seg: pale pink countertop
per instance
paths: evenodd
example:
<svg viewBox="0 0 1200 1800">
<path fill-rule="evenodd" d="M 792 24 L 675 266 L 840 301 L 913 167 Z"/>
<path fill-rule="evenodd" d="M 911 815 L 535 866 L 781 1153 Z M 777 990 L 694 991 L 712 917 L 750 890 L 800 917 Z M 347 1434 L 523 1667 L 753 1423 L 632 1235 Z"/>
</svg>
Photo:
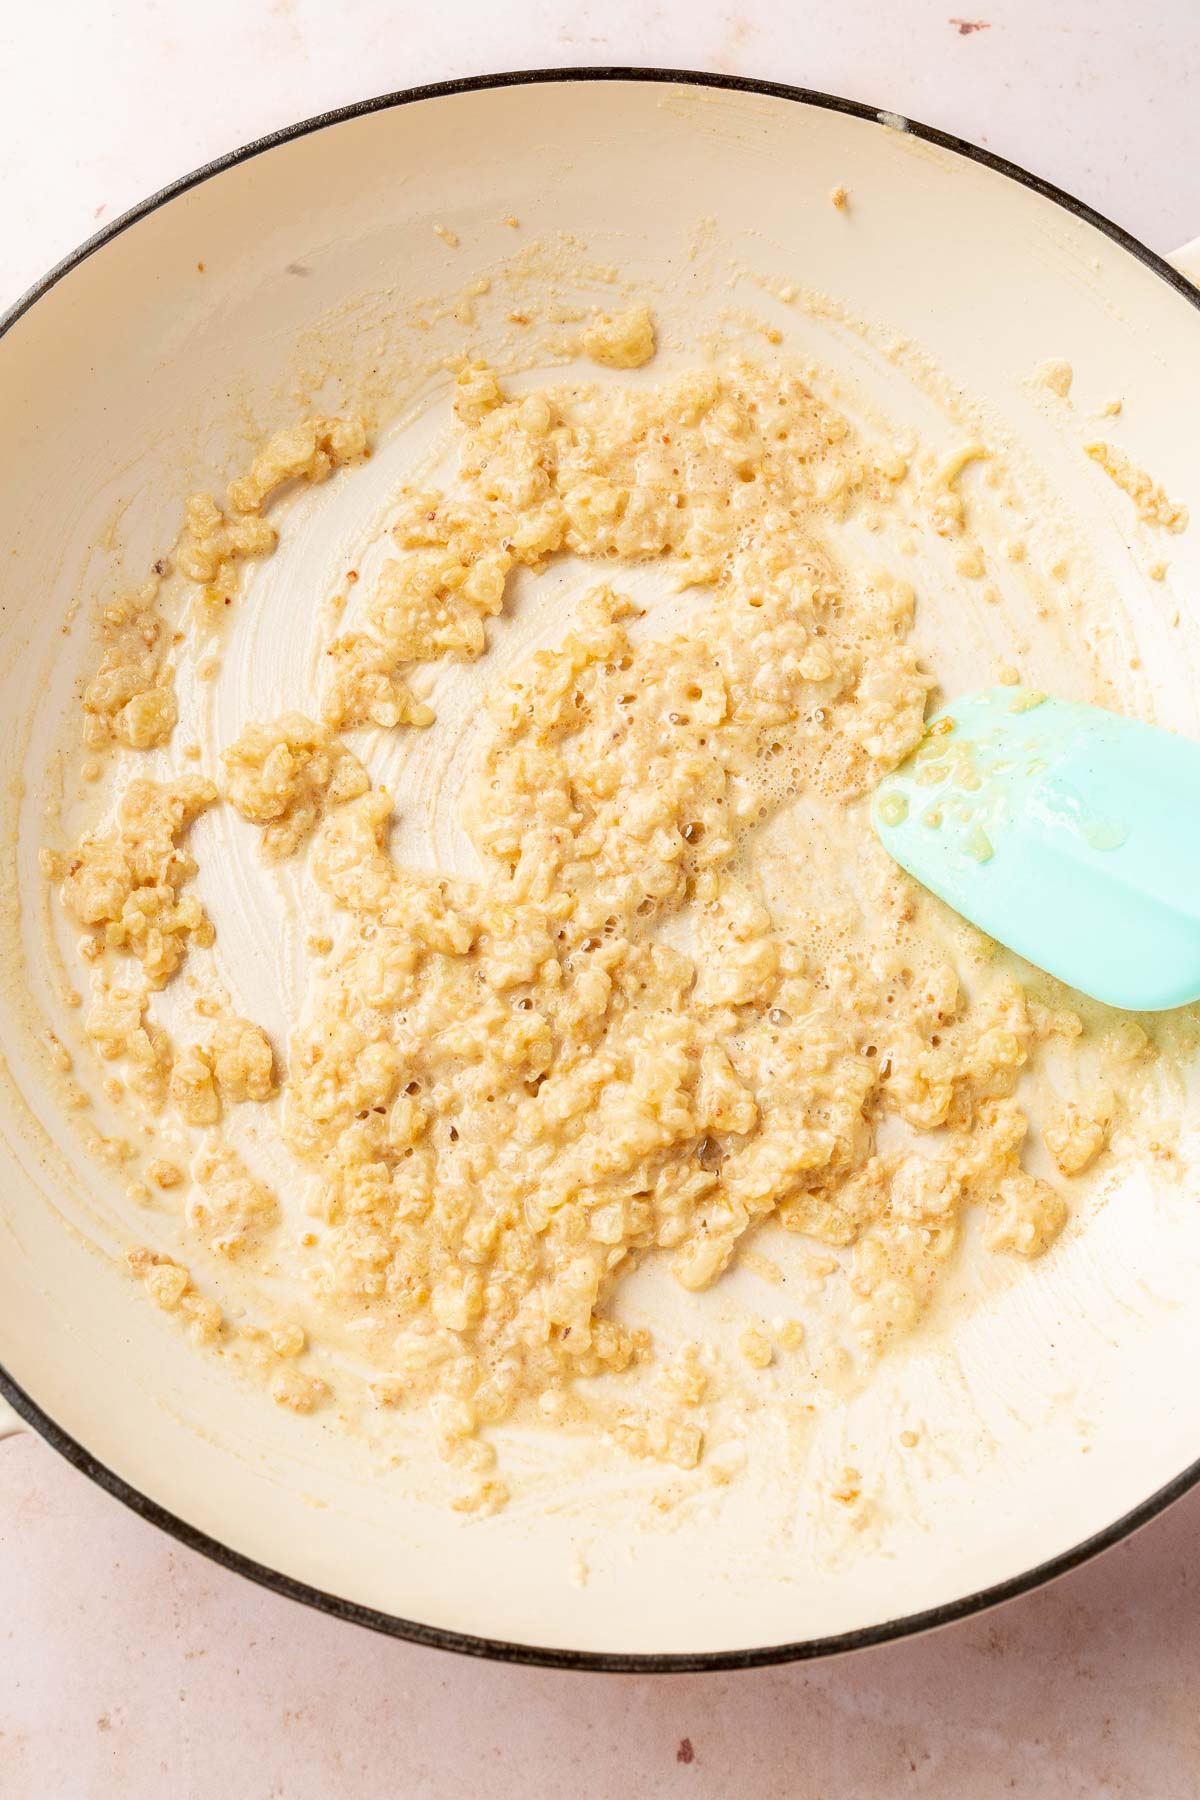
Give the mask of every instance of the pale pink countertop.
<svg viewBox="0 0 1200 1800">
<path fill-rule="evenodd" d="M 751 1800 L 890 1800 L 891 1796 L 1190 1799 L 1200 1793 L 1200 1492 L 1107 1556 L 1035 1595 L 922 1640 L 821 1664 L 744 1674 L 661 1679 L 554 1674 L 492 1666 L 409 1647 L 333 1622 L 228 1575 L 140 1522 L 30 1437 L 0 1441 L 0 1800 L 362 1800 L 459 1796 L 747 1796 Z M 762 74 L 860 98 L 950 129 L 1015 159 L 1083 197 L 1163 251 L 1200 234 L 1200 18 L 1195 1 L 980 0 L 951 19 L 958 0 L 749 0 L 737 7 L 706 0 L 526 0 L 506 7 L 470 0 L 419 8 L 404 0 L 71 0 L 20 6 L 0 8 L 0 169 L 4 190 L 0 308 L 97 226 L 178 174 L 273 127 L 385 89 L 490 69 L 596 62 L 646 63 Z"/>
<path fill-rule="evenodd" d="M 0 1448 L 0 1795 L 15 1800 L 459 1800 L 540 1800 L 549 1795 L 601 1800 L 892 1800 L 893 1795 L 958 1800 L 1192 1800 L 1200 1791 L 1200 1492 L 1106 1556 L 1027 1598 L 919 1640 L 828 1662 L 737 1674 L 659 1678 L 570 1674 L 502 1667 L 397 1643 L 320 1616 L 229 1575 L 140 1522 L 36 1442 L 14 1438 Z"/>
</svg>

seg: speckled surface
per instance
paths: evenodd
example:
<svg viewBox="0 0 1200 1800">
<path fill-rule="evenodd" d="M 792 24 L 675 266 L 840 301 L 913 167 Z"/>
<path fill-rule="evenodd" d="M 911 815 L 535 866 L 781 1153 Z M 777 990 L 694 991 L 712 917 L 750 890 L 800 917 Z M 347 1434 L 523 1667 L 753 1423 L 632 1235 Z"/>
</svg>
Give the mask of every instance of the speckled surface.
<svg viewBox="0 0 1200 1800">
<path fill-rule="evenodd" d="M 374 1638 L 259 1591 L 184 1551 L 102 1495 L 32 1438 L 0 1441 L 0 1795 L 4 1800 L 341 1799 L 580 1792 L 595 1800 L 638 1794 L 841 1800 L 920 1796 L 1189 1800 L 1200 1791 L 1199 1493 L 1109 1555 L 1035 1595 L 926 1639 L 827 1664 L 708 1678 L 585 1677 L 490 1667 Z M 405 0 L 159 0 L 66 1 L 0 12 L 0 167 L 7 179 L 0 249 L 0 307 L 98 225 L 182 171 L 271 128 L 372 92 L 487 69 L 598 61 L 710 67 L 839 91 L 946 127 L 1046 174 L 1165 251 L 1200 232 L 1200 19 L 1193 0 L 1153 0 L 1135 11 L 1112 0 L 983 0 L 956 19 L 937 0 L 859 0 L 800 8 L 776 0 L 648 6 L 641 0 L 527 0 L 518 9 L 447 0 L 432 13 Z"/>
<path fill-rule="evenodd" d="M 895 1794 L 983 1800 L 1017 1793 L 1024 1800 L 1191 1800 L 1200 1787 L 1200 1573 L 1200 1494 L 1182 1503 L 1132 1541 L 1038 1594 L 918 1641 L 821 1664 L 741 1674 L 657 1679 L 551 1673 L 481 1664 L 388 1641 L 312 1614 L 217 1569 L 143 1525 L 38 1444 L 18 1438 L 0 1448 L 0 1791 L 7 1800 L 155 1800 L 164 1795 L 237 1800 L 422 1800 L 476 1793 L 503 1800 L 578 1792 L 589 1800 L 746 1795 L 756 1800 L 890 1800 Z"/>
</svg>

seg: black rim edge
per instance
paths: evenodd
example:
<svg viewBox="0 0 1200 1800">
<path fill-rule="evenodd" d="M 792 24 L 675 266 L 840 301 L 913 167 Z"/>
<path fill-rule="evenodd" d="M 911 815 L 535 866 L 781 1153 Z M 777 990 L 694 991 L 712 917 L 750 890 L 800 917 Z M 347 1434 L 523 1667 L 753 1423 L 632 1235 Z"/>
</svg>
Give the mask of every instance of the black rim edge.
<svg viewBox="0 0 1200 1800">
<path fill-rule="evenodd" d="M 1095 227 L 1151 269 L 1190 302 L 1200 308 L 1200 293 L 1187 276 L 1125 229 L 1073 195 L 1007 159 L 955 135 L 898 113 L 813 89 L 763 79 L 694 70 L 629 66 L 583 66 L 510 71 L 455 79 L 394 91 L 336 108 L 266 134 L 191 171 L 148 196 L 83 241 L 0 314 L 0 337 L 61 279 L 107 243 L 170 200 L 218 174 L 278 146 L 328 127 L 407 104 L 485 90 L 576 81 L 687 85 L 758 94 L 838 112 L 876 124 L 897 124 L 909 135 L 951 151 L 1011 179 Z"/>
<path fill-rule="evenodd" d="M 2 1366 L 0 1391 L 20 1417 L 82 1474 L 134 1512 L 192 1550 L 263 1587 L 336 1618 L 419 1645 L 504 1663 L 596 1672 L 674 1674 L 739 1670 L 818 1659 L 879 1646 L 954 1623 L 1031 1591 L 1076 1568 L 1151 1521 L 1200 1482 L 1200 1458 L 1113 1523 L 1069 1549 L 1006 1581 L 917 1613 L 827 1637 L 740 1651 L 632 1654 L 560 1650 L 485 1638 L 405 1619 L 322 1591 L 259 1563 L 198 1530 L 118 1476 L 47 1415 Z M 691 70 L 602 66 L 516 71 L 457 79 L 401 90 L 328 111 L 263 136 L 182 176 L 116 218 L 66 256 L 0 316 L 0 338 L 63 278 L 124 231 L 192 187 L 273 148 L 329 127 L 407 104 L 485 90 L 578 81 L 620 81 L 697 86 L 752 93 L 843 113 L 879 125 L 897 121 L 907 133 L 982 165 L 1039 194 L 1100 231 L 1200 310 L 1200 291 L 1170 263 L 1089 205 L 1010 161 L 934 127 L 845 98 L 772 81 Z"/>
</svg>

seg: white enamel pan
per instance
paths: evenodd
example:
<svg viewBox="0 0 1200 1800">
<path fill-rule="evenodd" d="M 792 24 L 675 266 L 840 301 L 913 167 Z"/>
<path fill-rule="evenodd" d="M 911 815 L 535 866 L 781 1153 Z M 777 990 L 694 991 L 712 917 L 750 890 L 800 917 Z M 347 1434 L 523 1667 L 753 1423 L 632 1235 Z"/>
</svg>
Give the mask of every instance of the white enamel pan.
<svg viewBox="0 0 1200 1800">
<path fill-rule="evenodd" d="M 436 1647 L 569 1668 L 665 1670 L 729 1667 L 830 1654 L 928 1629 L 1032 1588 L 1122 1538 L 1200 1480 L 1200 1199 L 1191 1183 L 1120 1182 L 1052 1255 L 964 1314 L 952 1335 L 899 1355 L 868 1391 L 825 1413 L 805 1445 L 763 1450 L 727 1489 L 679 1497 L 666 1477 L 544 1439 L 518 1446 L 513 1504 L 490 1519 L 451 1512 L 445 1478 L 419 1432 L 390 1463 L 377 1441 L 323 1413 L 296 1419 L 187 1340 L 123 1272 L 122 1248 L 171 1222 L 135 1216 L 119 1181 L 82 1153 L 46 1051 L 45 1029 L 63 1029 L 60 982 L 45 950 L 49 905 L 36 851 L 53 833 L 54 754 L 89 656 L 87 608 L 123 572 L 133 579 L 176 533 L 179 495 L 233 472 L 263 433 L 295 416 L 298 385 L 334 406 L 369 385 L 441 404 L 430 358 L 485 339 L 501 293 L 506 315 L 552 291 L 564 318 L 633 284 L 661 320 L 667 366 L 726 311 L 778 323 L 786 342 L 904 407 L 887 342 L 923 354 L 1029 455 L 1054 506 L 1077 516 L 1137 639 L 1142 700 L 1153 715 L 1200 736 L 1200 300 L 1183 251 L 1173 266 L 1049 184 L 941 133 L 851 102 L 771 84 L 696 74 L 602 69 L 498 76 L 390 95 L 277 133 L 184 179 L 108 227 L 39 283 L 3 321 L 0 370 L 5 472 L 0 494 L 0 779 L 7 860 L 0 1001 L 0 1382 L 14 1431 L 26 1425 L 137 1513 L 229 1568 L 328 1613 Z M 312 634 L 325 553 L 315 524 L 305 553 L 282 551 L 246 591 L 265 688 L 286 697 L 291 642 Z M 1145 543 L 1128 502 L 1081 453 L 1078 420 L 1121 398 L 1105 427 L 1197 522 L 1170 543 L 1167 582 L 1147 581 Z M 275 949 L 236 866 L 246 942 L 227 932 L 236 987 Z M 1025 379 L 1047 357 L 1068 358 L 1076 374 L 1069 430 Z M 245 660 L 229 654 L 216 707 L 224 730 L 249 706 Z M 362 481 L 400 480 L 410 427 L 399 421 Z M 828 1497 L 846 1466 L 867 1499 L 846 1522 Z M 507 262 L 503 281 L 472 310 L 471 285 Z M 349 476 L 328 491 L 335 523 L 356 490 Z M 948 642 L 963 677 L 988 675 Z M 916 1447 L 896 1449 L 902 1423 L 918 1424 Z M 874 322 L 877 337 L 845 329 L 847 316 Z M 824 318 L 806 290 L 838 301 Z"/>
</svg>

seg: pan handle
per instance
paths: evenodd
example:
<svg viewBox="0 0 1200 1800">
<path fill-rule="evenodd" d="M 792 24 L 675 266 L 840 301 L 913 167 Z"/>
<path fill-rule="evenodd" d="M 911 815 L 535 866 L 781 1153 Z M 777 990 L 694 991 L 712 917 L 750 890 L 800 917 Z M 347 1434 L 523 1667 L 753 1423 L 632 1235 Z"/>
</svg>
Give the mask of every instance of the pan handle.
<svg viewBox="0 0 1200 1800">
<path fill-rule="evenodd" d="M 0 1440 L 25 1432 L 28 1428 L 25 1423 L 4 1399 L 0 1396 Z"/>
<path fill-rule="evenodd" d="M 1167 255 L 1167 260 L 1177 269 L 1200 287 L 1200 237 Z"/>
</svg>

